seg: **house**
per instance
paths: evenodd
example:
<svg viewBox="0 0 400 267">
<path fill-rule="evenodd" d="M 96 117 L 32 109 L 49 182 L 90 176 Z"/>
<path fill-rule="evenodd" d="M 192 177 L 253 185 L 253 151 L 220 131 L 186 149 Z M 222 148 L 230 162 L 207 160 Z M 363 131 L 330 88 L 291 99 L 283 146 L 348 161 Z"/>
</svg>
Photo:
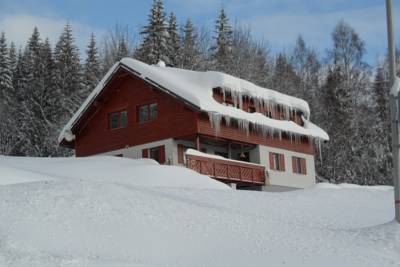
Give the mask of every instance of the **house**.
<svg viewBox="0 0 400 267">
<path fill-rule="evenodd" d="M 310 122 L 310 110 L 306 101 L 271 90 L 259 87 L 247 81 L 223 73 L 211 71 L 200 72 L 168 67 L 161 61 L 156 65 L 149 65 L 131 58 L 124 58 L 113 66 L 63 129 L 59 137 L 59 145 L 75 150 L 75 156 L 110 155 L 137 158 L 152 158 L 163 164 L 182 165 L 239 188 L 265 190 L 278 190 L 292 188 L 305 188 L 315 184 L 315 172 L 314 159 L 319 143 L 330 139 L 322 129 Z"/>
</svg>

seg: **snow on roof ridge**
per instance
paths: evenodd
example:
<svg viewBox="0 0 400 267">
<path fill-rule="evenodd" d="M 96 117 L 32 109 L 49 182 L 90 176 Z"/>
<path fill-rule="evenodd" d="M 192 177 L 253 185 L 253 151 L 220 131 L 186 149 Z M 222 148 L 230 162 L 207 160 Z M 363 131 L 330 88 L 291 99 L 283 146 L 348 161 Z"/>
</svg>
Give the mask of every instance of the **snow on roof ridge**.
<svg viewBox="0 0 400 267">
<path fill-rule="evenodd" d="M 285 131 L 296 135 L 303 135 L 318 139 L 329 140 L 328 136 L 322 129 L 308 121 L 310 113 L 309 107 L 307 102 L 301 99 L 283 94 L 272 90 L 260 87 L 252 83 L 221 72 L 211 71 L 202 72 L 147 64 L 132 58 L 123 58 L 111 68 L 67 124 L 62 130 L 58 139 L 59 142 L 66 138 L 70 139 L 74 137 L 71 131 L 72 127 L 82 114 L 104 87 L 105 83 L 118 68 L 121 65 L 129 69 L 139 75 L 144 79 L 161 86 L 178 96 L 196 106 L 201 110 L 208 113 L 211 122 L 217 133 L 222 117 L 228 122 L 232 119 L 238 120 L 240 127 L 248 132 L 250 124 L 256 125 L 261 130 L 263 134 Z M 218 102 L 213 97 L 213 88 L 221 88 L 222 90 L 230 92 L 240 100 L 245 95 L 255 99 L 262 99 L 259 104 L 268 106 L 281 105 L 288 111 L 293 110 L 301 110 L 304 114 L 306 123 L 303 127 L 292 121 L 277 120 L 269 118 L 260 113 L 249 113 L 234 107 L 225 106 Z"/>
</svg>

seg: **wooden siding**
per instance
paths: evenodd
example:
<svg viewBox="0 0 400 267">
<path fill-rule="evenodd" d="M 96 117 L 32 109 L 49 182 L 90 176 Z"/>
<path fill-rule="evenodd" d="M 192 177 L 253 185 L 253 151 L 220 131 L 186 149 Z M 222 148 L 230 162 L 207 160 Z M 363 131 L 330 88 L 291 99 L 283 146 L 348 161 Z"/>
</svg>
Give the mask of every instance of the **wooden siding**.
<svg viewBox="0 0 400 267">
<path fill-rule="evenodd" d="M 251 164 L 244 162 L 237 162 L 226 160 L 217 159 L 199 156 L 187 155 L 187 167 L 196 171 L 202 174 L 207 175 L 216 179 L 221 180 L 225 182 L 238 183 L 250 184 L 257 185 L 265 185 L 266 174 L 265 167 L 261 165 Z"/>
<path fill-rule="evenodd" d="M 314 155 L 314 147 L 312 143 L 306 138 L 301 138 L 301 140 L 291 140 L 287 137 L 283 136 L 281 140 L 279 137 L 266 136 L 262 136 L 260 133 L 256 133 L 252 131 L 247 135 L 247 133 L 239 129 L 235 123 L 231 123 L 230 127 L 226 126 L 226 125 L 223 121 L 221 122 L 220 131 L 217 137 L 213 128 L 212 128 L 207 115 L 202 113 L 198 118 L 199 133 L 205 135 L 212 137 L 212 136 L 229 140 L 235 140 L 246 143 L 253 144 L 265 145 L 266 146 L 284 149 L 296 152 Z"/>
<path fill-rule="evenodd" d="M 126 75 L 125 70 L 120 70 L 113 79 L 103 91 L 96 101 L 85 114 L 74 129 L 76 135 L 75 150 L 77 156 L 86 156 L 123 148 L 138 145 L 170 138 L 176 138 L 189 135 L 195 135 L 197 130 L 196 120 L 197 116 L 195 112 L 173 97 L 159 90 L 154 88 L 143 80 L 132 75 Z M 137 107 L 147 103 L 158 103 L 158 115 L 156 120 L 142 123 L 137 123 Z M 108 126 L 108 114 L 112 112 L 127 109 L 127 115 L 128 119 L 126 128 L 110 130 Z"/>
</svg>

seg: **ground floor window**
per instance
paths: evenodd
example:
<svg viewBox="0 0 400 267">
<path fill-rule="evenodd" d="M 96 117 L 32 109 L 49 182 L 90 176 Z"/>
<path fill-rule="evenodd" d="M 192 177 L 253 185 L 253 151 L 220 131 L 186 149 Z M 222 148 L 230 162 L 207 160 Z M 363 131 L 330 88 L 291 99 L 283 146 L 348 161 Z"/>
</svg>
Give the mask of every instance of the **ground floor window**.
<svg viewBox="0 0 400 267">
<path fill-rule="evenodd" d="M 293 173 L 302 174 L 306 175 L 306 160 L 304 158 L 296 157 L 292 157 L 292 165 Z"/>
<path fill-rule="evenodd" d="M 282 154 L 271 152 L 269 153 L 270 169 L 272 170 L 281 171 L 285 171 L 285 164 L 284 155 Z"/>
<path fill-rule="evenodd" d="M 156 147 L 145 149 L 142 150 L 142 157 L 145 158 L 150 158 L 155 160 L 161 164 L 164 164 L 165 162 L 165 146 L 160 146 Z"/>
</svg>

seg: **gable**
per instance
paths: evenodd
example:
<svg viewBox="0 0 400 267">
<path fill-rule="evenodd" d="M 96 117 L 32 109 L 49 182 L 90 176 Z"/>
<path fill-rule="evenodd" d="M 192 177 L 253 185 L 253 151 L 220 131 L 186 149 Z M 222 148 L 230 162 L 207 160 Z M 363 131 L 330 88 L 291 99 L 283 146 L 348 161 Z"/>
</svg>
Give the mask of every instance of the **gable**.
<svg viewBox="0 0 400 267">
<path fill-rule="evenodd" d="M 74 133 L 76 137 L 74 144 L 77 156 L 83 156 L 101 153 L 106 151 L 128 147 L 169 138 L 192 135 L 196 133 L 197 129 L 197 116 L 195 111 L 174 97 L 162 91 L 139 78 L 131 74 L 125 75 L 126 71 L 122 70 L 115 74 L 115 76 L 98 96 L 96 100 L 81 118 L 74 128 Z M 138 107 L 151 103 L 157 103 L 158 107 L 158 115 L 156 120 L 142 123 L 138 121 Z M 109 124 L 109 114 L 120 111 L 127 111 L 127 124 L 126 128 L 118 129 L 110 129 Z"/>
</svg>

